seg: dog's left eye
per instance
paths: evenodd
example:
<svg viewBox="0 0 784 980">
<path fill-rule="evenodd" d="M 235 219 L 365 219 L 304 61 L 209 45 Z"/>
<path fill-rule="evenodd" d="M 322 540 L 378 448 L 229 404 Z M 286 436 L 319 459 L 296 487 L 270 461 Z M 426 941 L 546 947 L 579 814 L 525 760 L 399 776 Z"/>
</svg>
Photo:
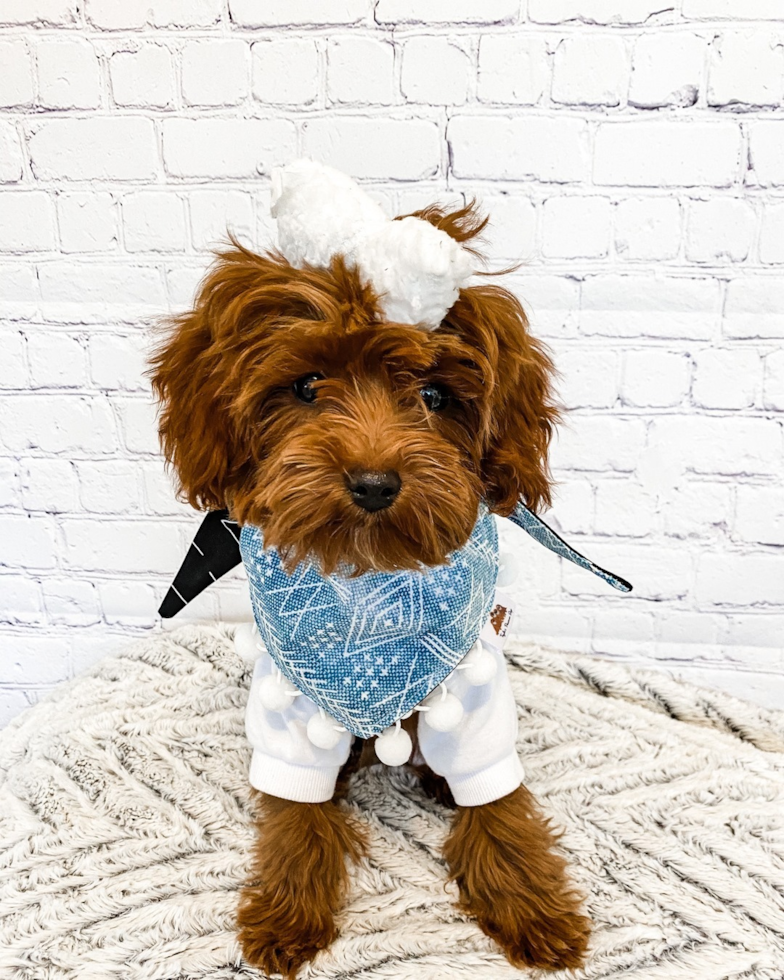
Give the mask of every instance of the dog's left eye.
<svg viewBox="0 0 784 980">
<path fill-rule="evenodd" d="M 323 375 L 316 373 L 301 377 L 294 382 L 293 389 L 296 396 L 299 400 L 308 403 L 314 402 L 317 396 L 317 391 L 313 384 L 323 379 Z"/>
<path fill-rule="evenodd" d="M 428 409 L 434 412 L 438 412 L 444 409 L 448 405 L 450 398 L 450 394 L 448 390 L 445 386 L 433 383 L 429 383 L 421 388 L 419 393 Z"/>
</svg>

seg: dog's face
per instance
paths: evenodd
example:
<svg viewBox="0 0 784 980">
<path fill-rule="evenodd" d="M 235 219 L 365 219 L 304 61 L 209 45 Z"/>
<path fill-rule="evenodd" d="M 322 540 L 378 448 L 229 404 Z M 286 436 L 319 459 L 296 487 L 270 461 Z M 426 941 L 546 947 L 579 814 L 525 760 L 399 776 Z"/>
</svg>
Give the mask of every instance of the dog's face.
<svg viewBox="0 0 784 980">
<path fill-rule="evenodd" d="M 261 526 L 266 544 L 277 548 L 290 568 L 310 555 L 329 573 L 340 565 L 356 571 L 409 569 L 440 564 L 470 537 L 482 499 L 496 512 L 508 514 L 521 496 L 533 508 L 549 500 L 546 452 L 556 412 L 550 401 L 551 363 L 540 345 L 528 335 L 526 316 L 512 295 L 496 285 L 465 289 L 439 328 L 433 331 L 382 321 L 374 293 L 338 258 L 328 270 L 298 270 L 276 255 L 260 256 L 238 246 L 222 254 L 201 288 L 194 310 L 176 319 L 171 334 L 154 357 L 153 385 L 162 402 L 160 429 L 163 447 L 178 476 L 184 496 L 194 507 L 229 508 L 237 521 Z M 462 229 L 478 227 L 470 210 L 451 215 L 432 209 L 420 214 L 459 237 Z"/>
</svg>

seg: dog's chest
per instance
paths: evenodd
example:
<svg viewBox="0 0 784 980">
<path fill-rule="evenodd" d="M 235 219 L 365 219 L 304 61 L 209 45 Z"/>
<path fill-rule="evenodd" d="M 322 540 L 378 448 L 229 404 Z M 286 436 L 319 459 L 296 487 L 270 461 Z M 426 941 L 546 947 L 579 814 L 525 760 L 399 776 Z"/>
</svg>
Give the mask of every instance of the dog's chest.
<svg viewBox="0 0 784 980">
<path fill-rule="evenodd" d="M 287 680 L 357 736 L 369 737 L 382 731 L 417 705 L 449 675 L 475 642 L 492 609 L 498 568 L 498 535 L 493 517 L 484 511 L 465 546 L 451 555 L 450 564 L 423 572 L 371 573 L 353 579 L 340 575 L 322 576 L 311 564 L 301 564 L 288 576 L 275 549 L 265 550 L 260 530 L 249 525 L 242 528 L 240 545 L 257 626 L 271 656 Z"/>
</svg>

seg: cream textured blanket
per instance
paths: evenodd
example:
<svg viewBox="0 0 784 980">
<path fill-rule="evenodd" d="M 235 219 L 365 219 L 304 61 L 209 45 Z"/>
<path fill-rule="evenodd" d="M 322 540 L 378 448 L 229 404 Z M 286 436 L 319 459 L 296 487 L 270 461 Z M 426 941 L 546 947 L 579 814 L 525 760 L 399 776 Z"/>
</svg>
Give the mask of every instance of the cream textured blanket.
<svg viewBox="0 0 784 980">
<path fill-rule="evenodd" d="M 233 651 L 230 628 L 190 626 L 143 642 L 62 687 L 0 733 L 0 976 L 5 980 L 249 980 L 260 975 L 242 964 L 233 932 L 233 914 L 251 837 L 246 774 L 249 756 L 242 727 L 249 678 Z M 586 977 L 637 980 L 719 980 L 784 977 L 784 717 L 720 694 L 602 662 L 513 645 L 508 658 L 521 721 L 519 746 L 532 790 L 565 831 L 563 843 L 596 925 Z M 302 973 L 302 977 L 408 980 L 499 979 L 525 976 L 507 964 L 476 926 L 454 910 L 439 852 L 450 814 L 426 798 L 405 772 L 375 767 L 355 776 L 348 803 L 370 830 L 371 860 L 355 870 L 340 940 Z"/>
</svg>

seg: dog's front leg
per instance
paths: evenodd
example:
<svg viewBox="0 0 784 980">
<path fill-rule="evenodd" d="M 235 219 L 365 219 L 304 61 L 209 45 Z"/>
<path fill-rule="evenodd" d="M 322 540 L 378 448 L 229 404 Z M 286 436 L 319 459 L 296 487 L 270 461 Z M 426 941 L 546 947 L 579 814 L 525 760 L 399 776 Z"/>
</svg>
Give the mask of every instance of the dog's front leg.
<svg viewBox="0 0 784 980">
<path fill-rule="evenodd" d="M 281 973 L 285 978 L 293 978 L 303 964 L 332 943 L 337 935 L 335 913 L 341 906 L 348 879 L 346 857 L 356 861 L 365 853 L 367 844 L 364 832 L 337 802 L 299 803 L 256 792 L 255 801 L 259 818 L 250 879 L 242 891 L 238 911 L 239 938 L 245 959 L 269 974 Z"/>
<path fill-rule="evenodd" d="M 552 850 L 557 839 L 528 789 L 521 785 L 515 791 L 500 799 L 482 806 L 457 808 L 444 850 L 450 873 L 460 889 L 460 908 L 477 920 L 483 931 L 498 943 L 513 965 L 550 969 L 577 968 L 583 963 L 590 929 L 590 922 L 580 911 L 581 899 L 567 878 L 565 860 Z"/>
</svg>

